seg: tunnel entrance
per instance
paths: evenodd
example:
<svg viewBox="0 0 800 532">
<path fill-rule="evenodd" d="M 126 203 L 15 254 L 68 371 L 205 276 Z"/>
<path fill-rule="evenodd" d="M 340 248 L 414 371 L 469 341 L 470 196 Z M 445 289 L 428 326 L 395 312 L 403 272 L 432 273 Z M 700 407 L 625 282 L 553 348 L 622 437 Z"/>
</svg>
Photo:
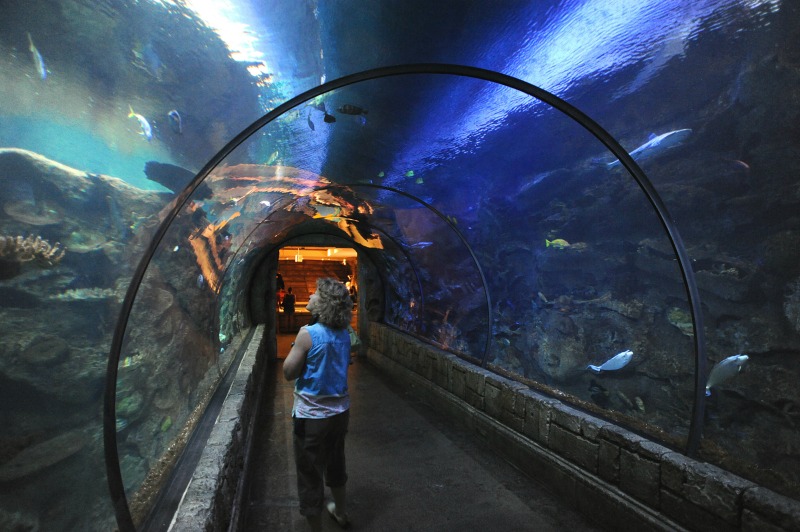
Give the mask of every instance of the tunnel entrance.
<svg viewBox="0 0 800 532">
<path fill-rule="evenodd" d="M 315 292 L 317 278 L 331 277 L 339 280 L 347 286 L 354 301 L 353 317 L 351 324 L 356 329 L 358 305 L 356 304 L 358 291 L 357 271 L 358 257 L 356 249 L 331 246 L 287 246 L 280 249 L 276 283 L 277 296 L 276 315 L 277 335 L 294 334 L 311 319 L 311 314 L 306 308 L 310 295 Z M 288 308 L 284 306 L 285 298 L 290 289 L 294 297 L 294 312 L 287 312 Z"/>
</svg>

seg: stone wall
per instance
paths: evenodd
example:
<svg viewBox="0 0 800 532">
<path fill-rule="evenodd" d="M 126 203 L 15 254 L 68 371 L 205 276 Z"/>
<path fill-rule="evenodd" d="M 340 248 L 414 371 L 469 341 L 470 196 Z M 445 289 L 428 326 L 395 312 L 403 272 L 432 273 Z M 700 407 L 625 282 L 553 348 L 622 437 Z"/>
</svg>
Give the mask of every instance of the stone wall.
<svg viewBox="0 0 800 532">
<path fill-rule="evenodd" d="M 246 468 L 252 440 L 254 424 L 257 419 L 260 395 L 266 370 L 264 366 L 274 355 L 274 347 L 267 345 L 263 325 L 259 325 L 253 335 L 221 410 L 186 492 L 173 521 L 172 531 L 237 530 L 237 526 L 230 528 L 231 523 L 238 522 Z"/>
<path fill-rule="evenodd" d="M 490 372 L 391 328 L 371 322 L 366 340 L 368 360 L 401 383 L 413 388 L 415 394 L 452 418 L 465 424 L 489 445 L 530 475 L 549 486 L 569 503 L 604 528 L 636 530 L 733 530 L 756 531 L 800 530 L 800 502 L 780 495 L 712 465 L 696 461 L 610 423 L 583 413 L 557 400 L 540 394 L 519 383 Z"/>
</svg>

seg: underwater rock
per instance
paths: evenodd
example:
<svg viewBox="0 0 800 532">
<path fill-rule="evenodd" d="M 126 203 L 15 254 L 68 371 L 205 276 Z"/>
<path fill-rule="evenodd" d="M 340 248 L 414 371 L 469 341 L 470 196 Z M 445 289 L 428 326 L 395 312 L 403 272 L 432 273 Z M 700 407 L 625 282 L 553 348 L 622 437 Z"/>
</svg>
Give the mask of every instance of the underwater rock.
<svg viewBox="0 0 800 532">
<path fill-rule="evenodd" d="M 63 362 L 68 358 L 70 350 L 69 346 L 65 340 L 59 337 L 51 335 L 42 335 L 35 338 L 23 351 L 21 357 L 23 361 L 29 364 L 39 366 L 51 366 Z"/>
<path fill-rule="evenodd" d="M 783 307 L 785 315 L 789 323 L 795 331 L 800 333 L 800 278 L 796 279 L 787 286 L 786 294 Z"/>
<path fill-rule="evenodd" d="M 584 340 L 582 332 L 571 319 L 556 312 L 548 312 L 537 327 L 539 337 L 538 350 L 535 359 L 538 367 L 552 382 L 563 383 L 581 375 L 586 365 L 586 360 Z"/>
<path fill-rule="evenodd" d="M 618 300 L 611 299 L 598 302 L 598 305 L 602 308 L 613 311 L 627 318 L 638 320 L 643 316 L 644 305 L 641 301 L 633 300 L 625 302 Z"/>
<path fill-rule="evenodd" d="M 49 299 L 54 300 L 71 302 L 78 301 L 91 301 L 114 300 L 121 301 L 122 297 L 115 289 L 91 287 L 91 288 L 70 289 L 54 295 Z"/>
<path fill-rule="evenodd" d="M 90 440 L 82 430 L 73 430 L 51 439 L 24 449 L 10 460 L 0 466 L 0 482 L 6 482 L 18 479 L 37 472 L 62 461 L 81 450 Z"/>
<path fill-rule="evenodd" d="M 116 417 L 132 422 L 139 418 L 142 412 L 144 405 L 144 399 L 142 394 L 137 391 L 133 391 L 121 397 L 117 396 L 116 407 Z"/>
<path fill-rule="evenodd" d="M 39 519 L 34 515 L 25 514 L 19 511 L 11 512 L 1 509 L 0 510 L 0 530 L 14 532 L 38 532 L 40 529 Z"/>
<path fill-rule="evenodd" d="M 692 318 L 688 311 L 675 307 L 671 307 L 667 312 L 667 319 L 669 323 L 678 328 L 681 332 L 683 334 L 687 336 L 694 336 L 694 331 Z"/>
</svg>

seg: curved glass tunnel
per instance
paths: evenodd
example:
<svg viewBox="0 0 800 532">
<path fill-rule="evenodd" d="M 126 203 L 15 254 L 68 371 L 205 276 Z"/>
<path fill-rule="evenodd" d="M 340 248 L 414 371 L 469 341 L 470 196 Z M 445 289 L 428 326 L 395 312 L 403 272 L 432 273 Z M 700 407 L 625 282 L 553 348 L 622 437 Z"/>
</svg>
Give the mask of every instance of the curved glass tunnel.
<svg viewBox="0 0 800 532">
<path fill-rule="evenodd" d="M 122 481 L 137 523 L 145 517 L 148 499 L 159 488 L 176 452 L 233 359 L 231 341 L 252 325 L 249 290 L 265 256 L 302 235 L 330 235 L 359 249 L 385 278 L 378 286 L 360 285 L 367 298 L 380 289 L 384 322 L 505 375 L 567 398 L 576 404 L 640 431 L 670 446 L 685 450 L 690 430 L 695 384 L 695 360 L 687 292 L 666 232 L 636 181 L 598 140 L 569 117 L 534 98 L 497 83 L 456 75 L 413 73 L 363 81 L 321 94 L 310 103 L 302 101 L 251 133 L 190 185 L 192 195 L 181 195 L 146 268 L 127 323 L 116 374 L 115 431 Z M 530 148 L 508 155 L 488 141 L 459 155 L 471 169 L 458 175 L 461 187 L 453 186 L 451 161 L 379 159 L 378 153 L 403 154 L 403 147 L 416 143 L 425 123 L 396 126 L 390 118 L 368 139 L 357 117 L 339 117 L 350 121 L 319 146 L 318 131 L 307 123 L 319 104 L 336 109 L 357 100 L 372 117 L 392 114 L 392 91 L 422 99 L 457 91 L 483 95 L 484 111 L 523 125 L 517 140 Z M 350 145 L 338 164 L 322 164 L 317 151 Z M 264 138 L 280 138 L 284 153 L 265 154 Z M 570 145 L 559 157 L 542 157 L 543 146 Z M 628 350 L 634 356 L 614 368 L 611 358 Z M 446 146 L 451 138 L 425 138 L 429 145 Z M 493 159 L 491 168 L 480 169 L 479 159 Z M 533 175 L 517 176 L 518 168 L 526 168 Z M 686 317 L 676 325 L 674 314 Z"/>
<path fill-rule="evenodd" d="M 107 530 L 114 527 L 114 507 L 123 504 L 141 521 L 255 323 L 267 319 L 262 305 L 279 248 L 310 240 L 358 249 L 364 315 L 680 451 L 692 450 L 692 434 L 703 434 L 693 455 L 784 495 L 800 500 L 800 391 L 800 238 L 796 86 L 800 13 L 784 0 L 715 0 L 612 3 L 601 1 L 489 4 L 357 2 L 278 4 L 268 17 L 257 2 L 232 1 L 227 13 L 201 13 L 200 2 L 47 0 L 42 2 L 4 2 L 0 28 L 0 419 L 0 528 Z M 690 301 L 674 248 L 656 212 L 629 169 L 600 141 L 571 118 L 519 90 L 486 80 L 428 73 L 364 80 L 296 102 L 212 164 L 190 195 L 185 187 L 238 132 L 299 94 L 357 71 L 424 61 L 478 66 L 541 86 L 583 110 L 623 144 L 649 179 L 683 238 L 701 298 L 708 367 L 698 373 Z M 102 409 L 114 324 L 121 312 L 128 316 L 115 360 L 112 429 L 122 500 L 108 498 Z M 233 35 L 256 40 L 235 43 L 211 22 L 236 16 L 253 29 Z M 712 368 L 740 353 L 749 359 L 713 376 L 708 396 L 700 397 Z M 602 365 L 627 349 L 634 355 L 622 368 L 605 371 Z M 125 290 L 140 272 L 142 281 L 126 308 Z M 142 257 L 152 251 L 152 260 L 139 272 Z"/>
</svg>

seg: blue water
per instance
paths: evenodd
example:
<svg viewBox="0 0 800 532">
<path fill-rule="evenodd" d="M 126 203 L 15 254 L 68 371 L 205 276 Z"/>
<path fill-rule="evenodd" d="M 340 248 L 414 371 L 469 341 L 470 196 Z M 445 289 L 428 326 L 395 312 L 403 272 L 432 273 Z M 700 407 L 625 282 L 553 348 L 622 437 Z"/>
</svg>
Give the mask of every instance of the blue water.
<svg viewBox="0 0 800 532">
<path fill-rule="evenodd" d="M 3 116 L 0 120 L 0 146 L 18 148 L 32 151 L 65 165 L 90 173 L 103 174 L 120 178 L 132 185 L 142 189 L 164 191 L 168 190 L 145 177 L 143 172 L 146 161 L 173 162 L 168 153 L 150 144 L 145 139 L 135 143 L 126 142 L 124 146 L 115 146 L 77 123 L 63 123 L 49 118 L 15 117 Z"/>
</svg>

